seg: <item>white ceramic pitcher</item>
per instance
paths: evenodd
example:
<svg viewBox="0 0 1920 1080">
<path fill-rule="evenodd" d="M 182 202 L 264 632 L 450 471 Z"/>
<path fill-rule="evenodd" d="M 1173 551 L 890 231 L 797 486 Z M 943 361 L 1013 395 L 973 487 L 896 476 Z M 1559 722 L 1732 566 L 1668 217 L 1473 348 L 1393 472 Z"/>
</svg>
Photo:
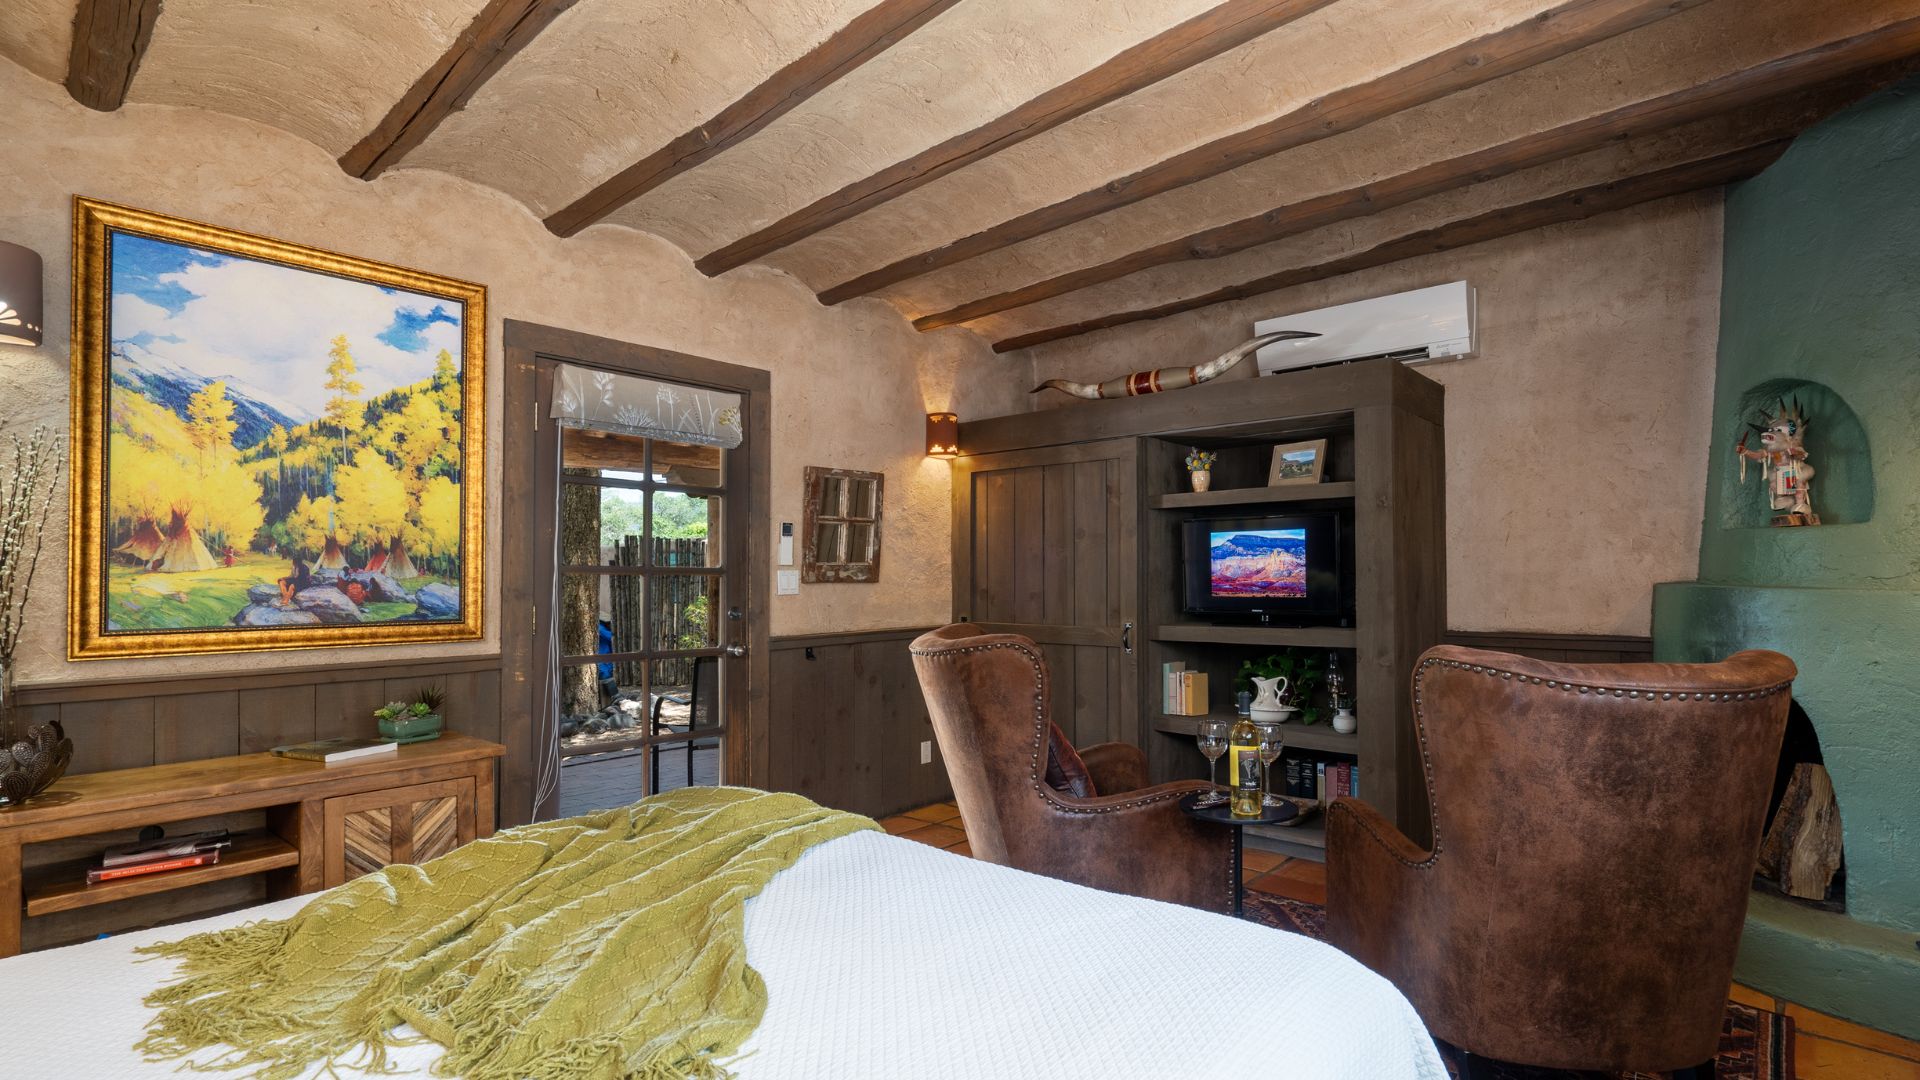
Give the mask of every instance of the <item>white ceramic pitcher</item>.
<svg viewBox="0 0 1920 1080">
<path fill-rule="evenodd" d="M 1282 702 L 1289 686 L 1289 681 L 1285 676 L 1269 678 L 1254 676 L 1252 680 L 1257 688 L 1257 694 L 1250 708 L 1250 717 L 1255 720 L 1278 722 L 1287 722 L 1295 710 Z"/>
</svg>

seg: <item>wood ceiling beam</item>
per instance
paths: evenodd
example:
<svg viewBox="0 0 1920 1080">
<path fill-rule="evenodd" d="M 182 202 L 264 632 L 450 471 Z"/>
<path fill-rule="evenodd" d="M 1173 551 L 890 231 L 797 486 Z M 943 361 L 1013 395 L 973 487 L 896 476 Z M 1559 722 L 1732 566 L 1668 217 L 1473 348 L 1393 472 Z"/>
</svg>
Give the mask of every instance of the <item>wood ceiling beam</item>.
<svg viewBox="0 0 1920 1080">
<path fill-rule="evenodd" d="M 443 55 L 423 73 L 373 130 L 337 160 L 344 171 L 357 178 L 372 180 L 426 140 L 449 116 L 459 111 L 482 86 L 577 0 L 490 0 Z"/>
<path fill-rule="evenodd" d="M 1102 64 L 991 121 L 846 186 L 777 221 L 696 260 L 696 267 L 710 277 L 736 268 L 910 192 L 941 177 L 1169 77 L 1328 5 L 1334 0 L 1226 0 L 1218 6 L 1127 49 Z"/>
<path fill-rule="evenodd" d="M 914 327 L 926 332 L 1039 302 L 1165 264 L 1212 259 L 1343 221 L 1376 213 L 1416 200 L 1602 148 L 1612 141 L 1644 136 L 1844 80 L 1858 97 L 1909 70 L 1912 58 L 1920 56 L 1920 16 L 1787 56 L 1695 86 L 1358 186 L 1281 206 L 1263 213 L 1137 250 L 1110 260 L 914 319 Z"/>
<path fill-rule="evenodd" d="M 132 80 L 143 57 L 161 9 L 161 0 L 81 0 L 74 18 L 65 85 L 71 96 L 84 107 L 105 112 L 116 111 L 124 102 Z"/>
<path fill-rule="evenodd" d="M 1346 131 L 1561 56 L 1697 6 L 1707 0 L 1567 0 L 1523 22 L 1428 56 L 1374 80 L 1331 92 L 1271 120 L 1202 145 L 1052 205 L 1042 207 L 940 247 L 910 256 L 818 293 L 820 301 L 830 305 L 1039 236 L 1056 229 L 1219 174 L 1260 159 Z"/>
<path fill-rule="evenodd" d="M 570 236 L 601 220 L 638 197 L 742 141 L 883 52 L 955 4 L 959 0 L 883 0 L 817 46 L 699 126 L 679 136 L 545 219 L 546 226 L 559 236 Z"/>
<path fill-rule="evenodd" d="M 1751 177 L 1773 163 L 1791 144 L 1791 138 L 1778 138 L 1630 177 L 1569 191 L 1420 230 L 1331 261 L 1289 269 L 1158 306 L 1119 313 L 1022 334 L 993 343 L 995 353 L 1003 353 L 1132 323 L 1157 319 L 1412 258 L 1442 252 L 1543 227 L 1586 218 L 1635 205 Z"/>
</svg>

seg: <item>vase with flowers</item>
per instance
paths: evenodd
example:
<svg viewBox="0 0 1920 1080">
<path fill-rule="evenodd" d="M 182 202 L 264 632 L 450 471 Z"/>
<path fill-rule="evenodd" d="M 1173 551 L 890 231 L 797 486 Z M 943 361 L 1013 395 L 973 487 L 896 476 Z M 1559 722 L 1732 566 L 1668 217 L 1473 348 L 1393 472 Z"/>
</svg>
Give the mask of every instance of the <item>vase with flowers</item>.
<svg viewBox="0 0 1920 1080">
<path fill-rule="evenodd" d="M 0 807 L 18 806 L 58 781 L 70 763 L 73 747 L 57 719 L 21 730 L 23 711 L 17 704 L 15 680 L 17 652 L 49 514 L 64 461 L 64 444 L 57 434 L 39 426 L 28 437 L 12 436 L 11 470 L 0 478 Z"/>
<path fill-rule="evenodd" d="M 1185 464 L 1190 476 L 1192 489 L 1195 493 L 1210 491 L 1211 471 L 1217 459 L 1217 453 L 1203 451 L 1195 448 L 1185 457 Z"/>
</svg>

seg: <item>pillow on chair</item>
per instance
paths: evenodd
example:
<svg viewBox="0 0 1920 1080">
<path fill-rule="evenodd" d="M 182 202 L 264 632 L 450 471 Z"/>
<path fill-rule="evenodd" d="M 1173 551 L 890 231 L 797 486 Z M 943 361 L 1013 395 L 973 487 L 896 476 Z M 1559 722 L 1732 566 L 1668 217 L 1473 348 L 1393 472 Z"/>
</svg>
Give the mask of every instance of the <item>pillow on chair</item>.
<svg viewBox="0 0 1920 1080">
<path fill-rule="evenodd" d="M 1080 798 L 1094 798 L 1097 794 L 1091 775 L 1084 762 L 1071 743 L 1056 725 L 1049 723 L 1049 742 L 1045 781 L 1055 790 Z"/>
</svg>

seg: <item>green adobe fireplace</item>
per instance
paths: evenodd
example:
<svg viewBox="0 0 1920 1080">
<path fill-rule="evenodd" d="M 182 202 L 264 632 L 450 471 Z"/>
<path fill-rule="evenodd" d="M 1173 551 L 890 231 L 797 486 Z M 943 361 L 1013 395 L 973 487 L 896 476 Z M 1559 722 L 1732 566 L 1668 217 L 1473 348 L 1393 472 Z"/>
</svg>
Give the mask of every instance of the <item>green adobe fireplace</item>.
<svg viewBox="0 0 1920 1080">
<path fill-rule="evenodd" d="M 1752 646 L 1780 650 L 1800 665 L 1794 695 L 1815 728 L 1838 795 L 1846 852 L 1845 915 L 1755 893 L 1735 976 L 1760 990 L 1908 1037 L 1920 1038 L 1920 79 L 1910 79 L 1810 129 L 1773 168 L 1728 192 L 1721 325 L 1699 580 L 1655 587 L 1653 633 L 1659 660 L 1705 660 Z M 1825 524 L 1814 528 L 1769 528 L 1756 466 L 1742 485 L 1732 447 L 1761 403 L 1795 395 L 1808 412 L 1814 503 Z"/>
</svg>

